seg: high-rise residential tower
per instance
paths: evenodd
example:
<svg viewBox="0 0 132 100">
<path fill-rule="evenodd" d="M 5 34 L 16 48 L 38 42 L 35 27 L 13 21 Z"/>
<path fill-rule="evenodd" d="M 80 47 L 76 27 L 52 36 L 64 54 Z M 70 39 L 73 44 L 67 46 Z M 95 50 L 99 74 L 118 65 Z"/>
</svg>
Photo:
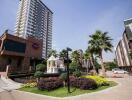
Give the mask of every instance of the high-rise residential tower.
<svg viewBox="0 0 132 100">
<path fill-rule="evenodd" d="M 52 47 L 52 16 L 53 14 L 51 10 L 40 0 L 20 0 L 19 7 L 17 15 L 17 20 L 15 28 L 15 35 L 19 37 L 27 38 L 29 36 L 33 36 L 39 39 L 42 39 L 43 40 L 43 44 L 42 57 L 45 58 L 46 58 L 49 52 Z"/>
</svg>

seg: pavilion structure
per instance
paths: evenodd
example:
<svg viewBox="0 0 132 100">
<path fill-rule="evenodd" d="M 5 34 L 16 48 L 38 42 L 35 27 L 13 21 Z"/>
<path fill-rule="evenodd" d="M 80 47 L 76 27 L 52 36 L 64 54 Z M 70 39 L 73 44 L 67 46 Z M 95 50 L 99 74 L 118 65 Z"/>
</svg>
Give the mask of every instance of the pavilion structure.
<svg viewBox="0 0 132 100">
<path fill-rule="evenodd" d="M 59 69 L 64 70 L 65 70 L 64 64 L 63 61 L 62 61 L 58 58 L 57 58 L 52 55 L 53 56 L 49 57 L 49 59 L 47 61 L 47 73 L 58 73 L 59 71 Z"/>
</svg>

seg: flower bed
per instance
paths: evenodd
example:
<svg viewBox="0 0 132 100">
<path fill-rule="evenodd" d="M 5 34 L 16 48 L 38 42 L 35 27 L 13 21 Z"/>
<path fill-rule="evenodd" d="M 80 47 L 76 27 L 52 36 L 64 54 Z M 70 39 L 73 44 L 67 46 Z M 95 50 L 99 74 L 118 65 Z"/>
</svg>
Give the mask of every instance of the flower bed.
<svg viewBox="0 0 132 100">
<path fill-rule="evenodd" d="M 81 89 L 86 90 L 96 89 L 97 88 L 97 84 L 96 83 L 93 79 L 83 78 L 74 78 L 76 79 L 73 78 L 70 80 L 71 86 L 76 87 Z"/>
<path fill-rule="evenodd" d="M 98 86 L 105 86 L 109 85 L 109 81 L 107 79 L 100 76 L 84 76 L 85 78 L 92 79 L 96 82 Z"/>
<path fill-rule="evenodd" d="M 59 78 L 57 77 L 41 78 L 36 85 L 36 83 L 28 83 L 24 85 L 23 86 L 20 90 L 34 93 L 46 95 L 58 97 L 62 97 L 69 96 L 78 95 L 80 94 L 93 92 L 102 90 L 113 86 L 118 85 L 115 82 L 109 81 L 104 78 L 96 76 L 87 76 L 78 78 L 73 76 L 70 76 L 70 83 L 71 87 L 70 85 L 71 90 L 70 88 L 71 93 L 68 93 L 67 88 L 67 84 L 65 88 L 63 85 L 63 81 Z M 107 80 L 108 84 L 105 83 Z"/>
<path fill-rule="evenodd" d="M 95 92 L 100 91 L 106 89 L 110 87 L 116 86 L 118 84 L 114 82 L 110 82 L 110 85 L 108 86 L 101 86 L 96 89 L 92 90 L 83 90 L 78 88 L 72 87 L 70 89 L 71 93 L 68 93 L 67 88 L 68 87 L 62 87 L 55 89 L 51 91 L 42 90 L 44 91 L 39 90 L 37 87 L 30 88 L 32 87 L 23 88 L 19 89 L 22 91 L 31 92 L 32 93 L 44 95 L 56 97 L 61 97 L 74 96 L 87 93 Z"/>
<path fill-rule="evenodd" d="M 48 91 L 56 89 L 62 86 L 63 86 L 63 82 L 58 78 L 54 77 L 55 78 L 51 77 L 53 78 L 46 78 L 40 79 L 38 83 L 37 84 L 38 89 L 41 90 L 48 90 Z"/>
</svg>

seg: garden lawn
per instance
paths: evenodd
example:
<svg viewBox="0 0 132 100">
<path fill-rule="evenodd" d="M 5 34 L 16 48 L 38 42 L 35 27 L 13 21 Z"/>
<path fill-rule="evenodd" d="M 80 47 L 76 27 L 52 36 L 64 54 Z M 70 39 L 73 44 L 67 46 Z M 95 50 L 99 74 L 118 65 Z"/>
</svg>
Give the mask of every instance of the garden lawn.
<svg viewBox="0 0 132 100">
<path fill-rule="evenodd" d="M 103 86 L 96 88 L 98 89 L 92 90 L 83 90 L 76 88 L 71 87 L 71 93 L 69 93 L 67 92 L 67 88 L 66 87 L 62 87 L 51 91 L 44 91 L 38 90 L 38 88 L 37 87 L 29 88 L 22 88 L 18 90 L 23 91 L 24 91 L 33 93 L 45 95 L 49 96 L 60 97 L 64 97 L 71 96 L 80 95 L 81 94 L 94 92 L 103 90 L 107 88 L 112 87 L 117 85 L 118 84 L 112 81 L 110 81 L 110 85 L 108 86 Z"/>
</svg>

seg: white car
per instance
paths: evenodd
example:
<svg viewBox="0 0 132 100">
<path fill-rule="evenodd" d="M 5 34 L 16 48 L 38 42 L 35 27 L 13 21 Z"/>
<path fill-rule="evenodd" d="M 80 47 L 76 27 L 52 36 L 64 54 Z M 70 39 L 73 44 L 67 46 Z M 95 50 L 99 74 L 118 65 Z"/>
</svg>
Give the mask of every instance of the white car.
<svg viewBox="0 0 132 100">
<path fill-rule="evenodd" d="M 124 70 L 120 69 L 116 70 L 114 70 L 113 73 L 116 74 L 127 74 L 128 72 Z"/>
<path fill-rule="evenodd" d="M 121 70 L 119 68 L 115 68 L 111 70 L 113 71 L 112 72 L 116 71 L 117 70 Z"/>
</svg>

